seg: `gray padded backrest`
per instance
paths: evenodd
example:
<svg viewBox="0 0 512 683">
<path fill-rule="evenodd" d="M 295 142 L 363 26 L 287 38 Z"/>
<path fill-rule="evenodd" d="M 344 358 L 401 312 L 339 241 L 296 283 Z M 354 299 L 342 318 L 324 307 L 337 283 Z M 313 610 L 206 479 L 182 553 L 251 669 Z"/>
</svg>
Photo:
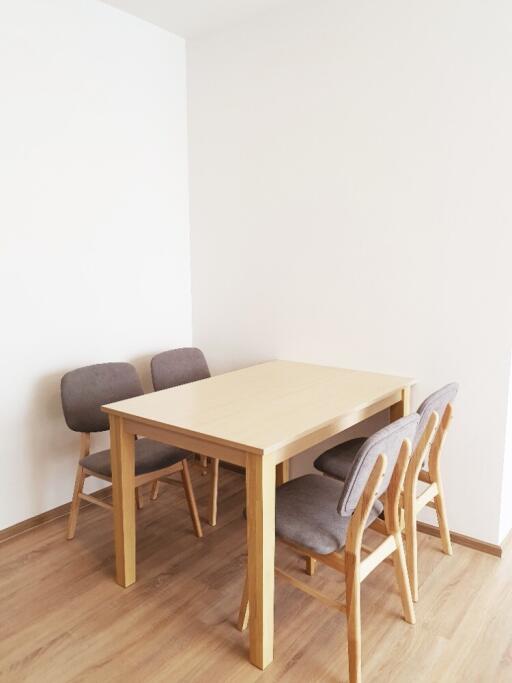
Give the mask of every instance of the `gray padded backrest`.
<svg viewBox="0 0 512 683">
<path fill-rule="evenodd" d="M 61 379 L 61 396 L 64 415 L 67 424 L 70 429 L 80 432 L 98 432 L 107 430 L 109 426 L 108 415 L 100 411 L 102 405 L 129 398 L 143 394 L 143 389 L 135 369 L 130 363 L 103 363 L 80 368 L 66 373 Z"/>
<path fill-rule="evenodd" d="M 416 412 L 394 422 L 380 430 L 366 440 L 357 453 L 344 485 L 338 505 L 338 512 L 343 516 L 350 516 L 355 510 L 372 470 L 379 455 L 384 454 L 387 459 L 385 475 L 380 485 L 378 495 L 382 494 L 387 488 L 403 442 L 407 438 L 412 442 L 416 432 L 420 417 Z"/>
<path fill-rule="evenodd" d="M 151 362 L 151 370 L 153 386 L 156 391 L 181 385 L 207 378 L 211 376 L 205 357 L 201 350 L 197 348 L 181 348 L 167 351 L 154 356 Z"/>
<path fill-rule="evenodd" d="M 413 449 L 416 447 L 427 425 L 429 418 L 434 410 L 439 415 L 439 421 L 441 421 L 445 410 L 448 404 L 454 402 L 458 391 L 458 383 L 450 383 L 428 396 L 422 403 L 417 411 L 420 416 L 420 420 L 415 439 L 413 443 Z"/>
</svg>

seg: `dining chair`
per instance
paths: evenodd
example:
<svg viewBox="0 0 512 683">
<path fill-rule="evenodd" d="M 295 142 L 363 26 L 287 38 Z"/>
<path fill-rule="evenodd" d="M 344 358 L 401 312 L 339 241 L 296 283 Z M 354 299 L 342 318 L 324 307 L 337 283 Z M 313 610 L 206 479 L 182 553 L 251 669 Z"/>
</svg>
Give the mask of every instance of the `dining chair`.
<svg viewBox="0 0 512 683">
<path fill-rule="evenodd" d="M 61 397 L 64 416 L 68 427 L 72 430 L 80 433 L 80 454 L 68 523 L 67 538 L 72 540 L 75 536 L 79 510 L 81 500 L 112 510 L 112 504 L 83 492 L 85 479 L 91 476 L 108 482 L 112 481 L 110 449 L 90 453 L 91 433 L 102 432 L 109 430 L 108 416 L 100 410 L 102 405 L 141 395 L 143 390 L 135 368 L 130 363 L 104 363 L 83 367 L 66 373 L 61 379 Z M 158 443 L 145 438 L 135 439 L 135 471 L 134 504 L 142 508 L 140 487 L 157 480 L 177 484 L 169 475 L 180 472 L 196 537 L 202 537 L 202 530 L 188 468 L 189 453 L 181 449 Z"/>
<path fill-rule="evenodd" d="M 343 484 L 334 479 L 313 474 L 302 476 L 285 483 L 276 490 L 276 537 L 301 556 L 307 555 L 345 575 L 345 602 L 334 600 L 293 576 L 276 567 L 276 576 L 285 579 L 294 586 L 347 616 L 349 675 L 350 683 L 358 683 L 362 680 L 361 653 L 361 617 L 360 602 L 361 584 L 373 570 L 383 562 L 391 561 L 394 567 L 405 620 L 411 624 L 416 623 L 400 526 L 399 501 L 411 452 L 411 444 L 420 418 L 418 414 L 412 414 L 388 425 L 364 441 L 354 459 Z M 363 536 L 366 529 L 376 521 L 380 523 L 377 530 L 385 536 L 376 548 L 363 545 Z M 246 578 L 238 620 L 239 630 L 247 628 L 249 618 L 248 577 Z M 377 519 L 384 511 L 384 520 Z"/>
<path fill-rule="evenodd" d="M 186 347 L 166 351 L 158 354 L 151 359 L 151 372 L 154 390 L 158 391 L 209 378 L 211 376 L 207 362 L 202 351 L 198 348 Z M 219 459 L 211 458 L 209 524 L 215 526 L 217 521 L 218 482 L 219 475 Z M 154 482 L 151 496 L 154 501 L 158 495 L 158 482 Z M 206 473 L 207 461 L 206 456 L 201 456 L 201 463 L 203 467 L 203 472 Z"/>
<path fill-rule="evenodd" d="M 418 514 L 425 506 L 432 507 L 436 510 L 443 552 L 452 556 L 452 548 L 447 520 L 445 500 L 440 467 L 440 457 L 446 436 L 453 414 L 453 403 L 458 391 L 458 383 L 450 383 L 436 391 L 425 399 L 417 410 L 420 420 L 413 444 L 413 452 L 406 476 L 402 500 L 403 516 L 402 524 L 405 528 L 407 562 L 413 600 L 418 601 L 417 518 Z M 344 481 L 364 438 L 356 438 L 338 445 L 321 454 L 314 462 L 315 468 L 328 476 Z M 314 560 L 307 558 L 307 572 L 313 574 L 315 567 Z M 418 482 L 429 484 L 418 496 Z"/>
</svg>

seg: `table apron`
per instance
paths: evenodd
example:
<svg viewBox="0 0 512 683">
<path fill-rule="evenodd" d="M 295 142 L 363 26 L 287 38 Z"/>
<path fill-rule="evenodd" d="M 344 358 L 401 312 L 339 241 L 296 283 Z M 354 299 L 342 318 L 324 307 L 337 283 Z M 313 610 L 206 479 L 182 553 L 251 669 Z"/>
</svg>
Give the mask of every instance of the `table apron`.
<svg viewBox="0 0 512 683">
<path fill-rule="evenodd" d="M 231 464 L 246 468 L 246 463 L 247 452 L 243 450 L 205 440 L 189 435 L 173 431 L 167 428 L 159 427 L 135 420 L 124 418 L 124 427 L 127 432 L 149 438 L 155 441 L 178 447 L 193 453 L 207 456 L 225 461 Z"/>
<path fill-rule="evenodd" d="M 209 440 L 175 431 L 166 427 L 161 427 L 126 417 L 123 421 L 125 430 L 130 433 L 149 438 L 155 441 L 178 447 L 191 452 L 219 459 L 241 467 L 246 467 L 247 450 L 242 447 L 238 448 L 213 442 Z M 393 393 L 369 406 L 340 417 L 321 428 L 298 438 L 293 442 L 272 452 L 275 463 L 279 464 L 309 449 L 372 416 L 402 401 L 402 391 L 398 390 Z"/>
</svg>

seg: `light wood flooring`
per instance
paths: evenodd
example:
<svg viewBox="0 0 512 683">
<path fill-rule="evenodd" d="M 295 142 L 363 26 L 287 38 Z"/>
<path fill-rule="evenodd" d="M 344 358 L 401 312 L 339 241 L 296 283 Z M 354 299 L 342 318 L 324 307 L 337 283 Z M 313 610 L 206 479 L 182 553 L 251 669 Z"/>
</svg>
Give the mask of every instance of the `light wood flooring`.
<svg viewBox="0 0 512 683">
<path fill-rule="evenodd" d="M 109 512 L 91 505 L 80 512 L 77 535 L 73 542 L 65 539 L 66 518 L 58 519 L 0 544 L 0 681 L 11 683 L 118 682 L 255 683 L 338 682 L 347 680 L 346 631 L 344 617 L 277 579 L 275 661 L 264 673 L 251 666 L 247 659 L 248 635 L 235 629 L 245 564 L 243 476 L 221 469 L 219 497 L 219 523 L 215 529 L 204 523 L 204 539 L 195 538 L 182 489 L 162 485 L 159 500 L 147 503 L 137 516 L 137 583 L 125 590 L 114 583 L 112 519 Z M 364 682 L 401 683 L 512 683 L 512 552 L 510 547 L 501 560 L 455 544 L 453 559 L 441 554 L 438 539 L 420 534 L 420 599 L 415 627 L 403 622 L 392 566 L 382 565 L 364 582 L 362 596 L 363 672 Z M 315 577 L 307 579 L 301 562 L 285 548 L 277 547 L 278 564 L 336 598 L 344 593 L 339 574 L 320 566 Z M 207 516 L 208 480 L 194 470 L 193 481 L 202 517 Z"/>
</svg>

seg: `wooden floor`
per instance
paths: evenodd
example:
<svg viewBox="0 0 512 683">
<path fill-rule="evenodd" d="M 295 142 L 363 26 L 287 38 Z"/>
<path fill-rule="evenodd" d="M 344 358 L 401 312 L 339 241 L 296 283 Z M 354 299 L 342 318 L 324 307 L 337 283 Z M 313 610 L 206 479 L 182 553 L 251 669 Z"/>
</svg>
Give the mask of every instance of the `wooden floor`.
<svg viewBox="0 0 512 683">
<path fill-rule="evenodd" d="M 64 517 L 0 544 L 0 681 L 12 683 L 109 682 L 280 682 L 347 681 L 345 618 L 288 585 L 277 581 L 275 661 L 264 673 L 254 668 L 247 661 L 248 636 L 235 628 L 244 571 L 243 477 L 235 473 L 221 470 L 219 523 L 215 530 L 205 524 L 203 540 L 194 537 L 182 489 L 162 486 L 160 500 L 147 504 L 138 515 L 138 583 L 125 590 L 114 584 L 112 518 L 106 510 L 89 506 L 81 512 L 76 540 L 66 542 Z M 363 675 L 365 682 L 397 683 L 512 682 L 512 551 L 501 560 L 456 545 L 453 559 L 441 554 L 436 538 L 420 536 L 420 596 L 414 628 L 400 619 L 400 603 L 391 566 L 383 565 L 363 583 Z M 284 548 L 278 548 L 278 563 L 335 597 L 344 594 L 339 575 L 323 566 L 311 580 L 302 575 L 302 564 Z M 195 472 L 194 485 L 203 517 L 207 511 L 208 481 Z"/>
</svg>

